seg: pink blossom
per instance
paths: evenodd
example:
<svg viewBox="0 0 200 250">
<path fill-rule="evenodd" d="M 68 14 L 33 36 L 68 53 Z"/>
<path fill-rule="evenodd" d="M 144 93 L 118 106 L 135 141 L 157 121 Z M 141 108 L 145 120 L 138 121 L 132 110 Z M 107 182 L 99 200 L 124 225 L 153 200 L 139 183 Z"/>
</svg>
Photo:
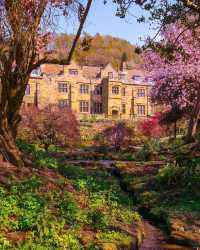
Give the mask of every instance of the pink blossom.
<svg viewBox="0 0 200 250">
<path fill-rule="evenodd" d="M 177 24 L 173 24 L 167 26 L 162 32 L 162 36 L 161 45 L 166 46 L 170 45 L 173 49 L 172 53 L 170 58 L 161 54 L 160 51 L 150 50 L 146 51 L 144 55 L 145 61 L 144 67 L 151 75 L 155 83 L 154 87 L 152 88 L 151 97 L 153 102 L 160 104 L 169 105 L 173 107 L 178 107 L 182 109 L 188 108 L 190 110 L 196 104 L 200 88 L 200 44 L 197 36 L 199 36 L 199 30 L 196 30 L 196 37 L 191 29 L 184 32 L 181 31 L 186 28 Z"/>
</svg>

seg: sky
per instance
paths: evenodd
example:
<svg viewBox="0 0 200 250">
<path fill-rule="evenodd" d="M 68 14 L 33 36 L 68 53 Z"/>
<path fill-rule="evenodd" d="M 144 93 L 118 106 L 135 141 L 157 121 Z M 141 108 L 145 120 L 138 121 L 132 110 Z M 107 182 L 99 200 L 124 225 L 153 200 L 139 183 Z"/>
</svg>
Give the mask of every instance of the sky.
<svg viewBox="0 0 200 250">
<path fill-rule="evenodd" d="M 115 16 L 116 10 L 116 4 L 113 4 L 111 0 L 105 5 L 103 4 L 103 0 L 94 0 L 93 4 L 92 6 L 84 28 L 84 31 L 92 35 L 99 33 L 103 35 L 111 35 L 117 37 L 123 38 L 136 45 L 140 45 L 144 43 L 141 39 L 141 37 L 143 41 L 147 36 L 152 36 L 156 32 L 148 25 L 150 24 L 138 23 L 135 16 L 139 16 L 143 13 L 146 17 L 148 15 L 138 8 L 140 7 L 135 7 L 129 10 L 128 16 L 124 19 Z M 70 24 L 72 25 L 64 26 L 62 28 L 62 32 L 71 33 L 75 33 L 75 29 L 76 25 Z"/>
</svg>

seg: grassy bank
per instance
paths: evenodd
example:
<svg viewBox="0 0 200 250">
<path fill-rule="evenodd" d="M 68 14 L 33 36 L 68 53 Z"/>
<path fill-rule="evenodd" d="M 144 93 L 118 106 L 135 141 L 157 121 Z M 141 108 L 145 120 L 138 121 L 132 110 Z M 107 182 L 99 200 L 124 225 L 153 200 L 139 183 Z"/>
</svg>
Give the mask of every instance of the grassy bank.
<svg viewBox="0 0 200 250">
<path fill-rule="evenodd" d="M 140 218 L 129 196 L 123 192 L 117 180 L 110 174 L 94 165 L 87 168 L 74 165 L 67 165 L 63 159 L 54 157 L 36 146 L 31 145 L 21 144 L 21 148 L 28 154 L 32 154 L 33 159 L 33 163 L 20 171 L 14 167 L 5 168 L 5 166 L 1 166 L 0 193 L 0 249 L 26 249 L 37 250 L 56 249 L 77 250 L 86 249 L 90 250 L 105 249 L 133 249 L 137 243 L 136 240 L 136 225 Z"/>
</svg>

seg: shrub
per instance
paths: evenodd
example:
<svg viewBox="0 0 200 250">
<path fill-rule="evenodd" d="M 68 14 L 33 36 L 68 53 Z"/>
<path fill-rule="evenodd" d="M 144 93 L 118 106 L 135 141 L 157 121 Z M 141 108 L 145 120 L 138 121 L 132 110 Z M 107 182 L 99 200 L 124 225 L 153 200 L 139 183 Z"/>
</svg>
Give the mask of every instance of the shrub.
<svg viewBox="0 0 200 250">
<path fill-rule="evenodd" d="M 67 224 L 74 225 L 80 223 L 87 223 L 87 216 L 84 212 L 79 206 L 78 204 L 74 199 L 71 193 L 65 192 L 62 202 L 60 204 L 61 213 L 65 219 L 67 223 Z"/>
<path fill-rule="evenodd" d="M 101 230 L 105 229 L 109 226 L 110 220 L 108 215 L 104 212 L 99 209 L 97 209 L 93 210 L 90 214 L 89 212 L 89 218 L 91 219 L 92 225 L 94 229 Z"/>
<path fill-rule="evenodd" d="M 160 125 L 159 126 L 160 113 L 156 113 L 151 117 L 146 120 L 143 121 L 139 123 L 139 131 L 145 136 L 149 138 L 153 138 L 160 137 L 162 133 L 162 129 Z"/>
<path fill-rule="evenodd" d="M 166 166 L 160 169 L 158 175 L 156 177 L 157 182 L 162 185 L 168 185 L 168 186 L 172 185 L 176 185 L 180 183 L 184 184 L 183 183 L 183 181 L 186 177 L 186 174 L 185 167 L 181 167 L 173 164 L 167 164 Z"/>
<path fill-rule="evenodd" d="M 65 109 L 61 109 L 54 105 L 50 105 L 44 109 L 40 110 L 35 107 L 25 107 L 21 110 L 22 120 L 19 131 L 19 137 L 26 139 L 31 142 L 37 143 L 41 144 L 46 151 L 51 145 L 64 146 L 70 146 L 75 144 L 80 141 L 80 136 L 78 123 L 75 116 L 71 110 L 66 108 Z"/>
<path fill-rule="evenodd" d="M 137 154 L 137 158 L 140 160 L 144 161 L 148 161 L 151 160 L 153 154 L 153 150 L 149 143 L 145 143 L 142 148 Z"/>
<path fill-rule="evenodd" d="M 39 220 L 39 216 L 43 209 L 45 205 L 45 200 L 42 198 L 36 195 L 34 195 L 31 193 L 26 193 L 22 195 L 21 199 L 18 204 L 19 209 L 20 207 L 19 225 L 19 229 L 22 230 L 26 230 L 31 229 L 35 226 L 36 226 Z"/>
<path fill-rule="evenodd" d="M 163 223 L 168 224 L 169 222 L 169 214 L 166 208 L 162 207 L 155 207 L 150 210 L 150 215 L 155 221 L 159 223 Z"/>
<path fill-rule="evenodd" d="M 97 238 L 99 242 L 110 242 L 118 244 L 119 242 L 123 244 L 123 242 L 126 246 L 130 241 L 131 243 L 132 239 L 130 235 L 122 231 L 122 232 L 113 231 L 110 231 L 106 232 L 101 232 L 97 233 Z M 126 247 L 122 248 L 125 249 L 129 249 Z"/>
<path fill-rule="evenodd" d="M 114 147 L 116 151 L 120 150 L 122 146 L 128 146 L 132 141 L 133 134 L 133 130 L 127 126 L 124 122 L 120 122 L 113 126 L 105 129 L 103 132 L 103 135 L 105 142 Z"/>
</svg>

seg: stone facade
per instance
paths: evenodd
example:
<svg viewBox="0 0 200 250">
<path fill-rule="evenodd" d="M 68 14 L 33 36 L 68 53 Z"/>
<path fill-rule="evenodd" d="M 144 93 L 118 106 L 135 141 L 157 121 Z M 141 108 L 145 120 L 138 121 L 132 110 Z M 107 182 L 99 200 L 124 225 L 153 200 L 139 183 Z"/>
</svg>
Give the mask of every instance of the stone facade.
<svg viewBox="0 0 200 250">
<path fill-rule="evenodd" d="M 33 72 L 26 90 L 26 94 L 24 98 L 24 105 L 35 105 L 42 108 L 50 104 L 57 104 L 62 107 L 69 106 L 80 118 L 83 117 L 93 116 L 111 119 L 140 119 L 152 115 L 155 111 L 155 107 L 150 103 L 149 94 L 152 84 L 151 79 L 146 76 L 144 72 L 137 67 L 132 68 L 131 70 L 124 67 L 123 71 L 116 72 L 109 63 L 105 68 L 84 66 L 80 67 L 73 63 L 67 66 L 55 65 L 42 65 L 38 70 Z"/>
</svg>

